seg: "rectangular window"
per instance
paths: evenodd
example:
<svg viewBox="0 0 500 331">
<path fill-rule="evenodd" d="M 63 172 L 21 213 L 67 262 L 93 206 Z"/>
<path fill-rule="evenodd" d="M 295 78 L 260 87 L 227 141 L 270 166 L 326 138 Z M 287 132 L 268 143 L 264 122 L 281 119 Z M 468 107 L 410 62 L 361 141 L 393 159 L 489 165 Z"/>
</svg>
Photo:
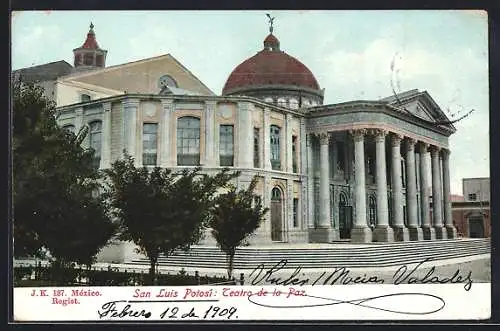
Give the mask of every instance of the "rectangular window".
<svg viewBox="0 0 500 331">
<path fill-rule="evenodd" d="M 220 154 L 220 166 L 234 166 L 234 144 L 233 125 L 220 125 L 220 138 L 219 140 L 220 146 L 219 150 Z"/>
<path fill-rule="evenodd" d="M 297 153 L 297 136 L 292 136 L 292 163 L 293 173 L 297 173 L 298 172 Z"/>
<path fill-rule="evenodd" d="M 200 118 L 185 116 L 187 117 L 182 117 L 177 120 L 177 164 L 183 166 L 196 166 L 200 164 Z"/>
<path fill-rule="evenodd" d="M 102 122 L 100 121 L 94 121 L 89 124 L 90 131 L 89 134 L 89 138 L 90 146 L 94 151 L 93 164 L 95 168 L 99 168 L 100 166 L 101 154 L 101 149 L 102 143 L 101 145 L 102 131 Z"/>
<path fill-rule="evenodd" d="M 280 136 L 280 129 L 279 127 L 275 125 L 271 125 L 270 130 L 270 140 L 271 160 L 271 165 L 273 170 L 281 170 L 281 163 Z"/>
<path fill-rule="evenodd" d="M 468 199 L 472 201 L 478 200 L 477 199 L 477 194 L 475 193 L 470 193 L 472 194 L 468 194 Z"/>
<path fill-rule="evenodd" d="M 293 225 L 294 227 L 298 227 L 299 222 L 298 221 L 298 204 L 299 200 L 296 198 L 294 198 L 293 201 Z"/>
<path fill-rule="evenodd" d="M 258 128 L 254 128 L 254 156 L 253 160 L 254 164 L 254 168 L 260 168 L 260 129 Z"/>
<path fill-rule="evenodd" d="M 158 123 L 144 123 L 143 126 L 143 165 L 148 166 L 157 166 L 157 133 Z"/>
<path fill-rule="evenodd" d="M 338 141 L 336 142 L 337 150 L 337 169 L 343 172 L 345 172 L 345 149 L 344 142 L 342 141 Z"/>
</svg>

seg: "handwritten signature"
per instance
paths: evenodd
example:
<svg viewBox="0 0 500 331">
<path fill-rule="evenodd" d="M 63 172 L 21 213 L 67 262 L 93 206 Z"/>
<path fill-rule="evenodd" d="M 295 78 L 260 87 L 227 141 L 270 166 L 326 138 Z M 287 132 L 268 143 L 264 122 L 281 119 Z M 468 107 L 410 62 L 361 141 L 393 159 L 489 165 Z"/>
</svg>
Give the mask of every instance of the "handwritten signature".
<svg viewBox="0 0 500 331">
<path fill-rule="evenodd" d="M 328 306 L 347 304 L 377 310 L 394 313 L 412 315 L 424 315 L 436 313 L 445 307 L 445 302 L 441 297 L 430 294 L 414 292 L 406 293 L 395 293 L 357 299 L 345 300 L 315 296 L 305 294 L 299 297 L 295 297 L 294 300 L 281 300 L 271 296 L 262 296 L 252 295 L 247 298 L 252 303 L 259 306 L 269 308 L 300 308 Z M 410 306 L 406 311 L 400 308 L 406 301 Z M 415 300 L 418 300 L 419 304 L 414 306 Z M 301 300 L 297 298 L 306 298 L 306 300 Z M 397 308 L 389 308 L 391 307 L 399 307 Z"/>
<path fill-rule="evenodd" d="M 265 266 L 261 264 L 251 272 L 249 276 L 252 277 L 250 281 L 251 285 L 257 285 L 263 283 L 274 285 L 338 285 L 361 284 L 384 284 L 386 280 L 377 275 L 368 275 L 366 274 L 355 276 L 351 274 L 351 270 L 345 267 L 341 267 L 333 268 L 331 272 L 324 271 L 318 276 L 311 278 L 307 277 L 300 266 L 295 269 L 288 277 L 279 274 L 287 265 L 288 261 L 283 259 L 266 271 Z M 443 277 L 435 274 L 436 270 L 435 266 L 430 267 L 425 275 L 417 275 L 417 271 L 420 271 L 423 264 L 432 260 L 428 258 L 418 263 L 412 268 L 406 265 L 400 266 L 392 276 L 393 284 L 397 285 L 402 284 L 427 284 L 464 283 L 464 290 L 469 291 L 473 283 L 471 271 L 464 275 L 460 269 L 456 269 L 454 273 L 449 276 Z"/>
</svg>

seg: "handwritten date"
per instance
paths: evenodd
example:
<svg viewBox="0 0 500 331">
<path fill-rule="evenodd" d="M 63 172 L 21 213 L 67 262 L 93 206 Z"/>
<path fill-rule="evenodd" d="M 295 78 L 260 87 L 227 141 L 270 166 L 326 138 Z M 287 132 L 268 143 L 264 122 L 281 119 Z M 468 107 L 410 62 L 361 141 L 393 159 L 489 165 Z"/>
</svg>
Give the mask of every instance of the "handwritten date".
<svg viewBox="0 0 500 331">
<path fill-rule="evenodd" d="M 237 308 L 232 306 L 228 308 L 212 305 L 207 309 L 202 309 L 193 307 L 180 309 L 178 306 L 168 307 L 159 315 L 160 319 L 184 319 L 188 318 L 195 319 L 226 319 L 237 318 L 236 314 Z M 148 319 L 152 317 L 153 313 L 148 310 L 134 308 L 132 304 L 125 300 L 119 300 L 117 301 L 111 301 L 102 305 L 101 309 L 97 311 L 100 319 L 107 318 L 116 318 L 121 319 L 131 317 Z"/>
</svg>

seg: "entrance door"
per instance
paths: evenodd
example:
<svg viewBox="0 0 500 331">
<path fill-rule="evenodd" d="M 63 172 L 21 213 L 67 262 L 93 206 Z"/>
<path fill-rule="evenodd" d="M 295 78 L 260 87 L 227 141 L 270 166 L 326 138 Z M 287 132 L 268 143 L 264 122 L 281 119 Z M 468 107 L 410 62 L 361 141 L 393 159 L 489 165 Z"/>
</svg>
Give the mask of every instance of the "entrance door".
<svg viewBox="0 0 500 331">
<path fill-rule="evenodd" d="M 351 234 L 352 222 L 352 207 L 347 205 L 347 199 L 344 193 L 341 193 L 339 199 L 339 233 L 340 239 L 350 239 Z"/>
<path fill-rule="evenodd" d="M 282 228 L 283 220 L 282 222 L 283 213 L 283 209 L 281 192 L 278 188 L 274 188 L 272 191 L 271 206 L 270 210 L 271 214 L 271 233 L 272 241 L 283 241 Z"/>
<path fill-rule="evenodd" d="M 473 218 L 469 218 L 469 237 L 472 238 L 483 238 L 484 236 L 484 231 L 483 222 L 482 218 L 475 217 Z"/>
</svg>

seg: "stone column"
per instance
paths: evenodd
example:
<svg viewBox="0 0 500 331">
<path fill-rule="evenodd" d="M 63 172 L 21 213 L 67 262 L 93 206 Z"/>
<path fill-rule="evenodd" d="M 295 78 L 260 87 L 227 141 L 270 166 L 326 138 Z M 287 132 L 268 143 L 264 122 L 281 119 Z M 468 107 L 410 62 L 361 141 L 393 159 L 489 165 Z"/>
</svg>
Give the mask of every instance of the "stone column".
<svg viewBox="0 0 500 331">
<path fill-rule="evenodd" d="M 74 110 L 75 115 L 74 125 L 75 127 L 75 135 L 78 135 L 84 124 L 83 121 L 83 108 L 81 107 L 79 107 Z"/>
<path fill-rule="evenodd" d="M 253 139 L 252 120 L 251 103 L 247 102 L 239 102 L 238 105 L 238 146 L 238 161 L 237 165 L 242 168 L 248 169 L 253 168 Z"/>
<path fill-rule="evenodd" d="M 330 184 L 329 171 L 329 152 L 328 148 L 329 140 L 329 134 L 325 132 L 319 135 L 320 143 L 320 182 L 319 221 L 319 225 L 315 235 L 316 241 L 325 242 L 331 242 L 330 202 L 329 188 Z"/>
<path fill-rule="evenodd" d="M 291 173 L 293 172 L 293 154 L 292 133 L 292 115 L 287 113 L 285 116 L 286 134 L 286 139 L 285 137 L 286 145 L 286 170 L 284 171 Z"/>
<path fill-rule="evenodd" d="M 416 180 L 415 157 L 415 147 L 416 141 L 412 139 L 406 139 L 406 153 L 405 162 L 407 171 L 406 172 L 406 180 L 407 184 L 406 189 L 406 203 L 408 215 L 408 224 L 410 240 L 414 241 L 418 241 L 423 239 L 423 234 L 422 230 L 418 225 L 418 214 L 417 195 Z"/>
<path fill-rule="evenodd" d="M 365 175 L 365 164 L 364 137 L 366 133 L 366 130 L 355 130 L 350 133 L 353 135 L 354 145 L 354 160 L 355 164 L 354 168 L 355 186 L 355 216 L 353 229 L 351 231 L 351 242 L 356 243 L 362 243 L 371 242 L 373 234 L 367 224 L 366 209 L 366 198 Z"/>
<path fill-rule="evenodd" d="M 429 150 L 429 145 L 425 143 L 420 143 L 420 178 L 421 182 L 420 186 L 421 198 L 421 210 L 422 228 L 424 240 L 436 240 L 434 228 L 430 225 L 430 206 L 429 191 L 430 185 L 428 179 L 429 172 L 428 165 L 429 155 L 428 148 Z"/>
<path fill-rule="evenodd" d="M 443 229 L 442 211 L 441 198 L 442 190 L 440 180 L 439 148 L 435 146 L 431 146 L 432 172 L 432 188 L 433 222 L 436 234 L 436 239 L 446 239 L 446 234 L 444 227 Z"/>
<path fill-rule="evenodd" d="M 162 109 L 160 127 L 161 136 L 160 151 L 160 166 L 165 168 L 173 166 L 175 159 L 172 154 L 172 150 L 171 139 L 172 134 L 171 127 L 172 129 L 171 121 L 171 117 L 173 106 L 173 100 L 167 99 L 161 99 Z"/>
<path fill-rule="evenodd" d="M 388 211 L 387 181 L 386 162 L 385 140 L 387 132 L 383 130 L 375 130 L 376 156 L 376 174 L 377 196 L 377 225 L 373 232 L 374 240 L 381 242 L 392 242 L 394 239 L 393 229 L 389 226 Z"/>
<path fill-rule="evenodd" d="M 408 241 L 409 239 L 408 229 L 404 226 L 403 211 L 403 204 L 402 181 L 401 176 L 402 172 L 401 167 L 401 153 L 400 148 L 403 137 L 397 134 L 394 134 L 391 141 L 392 157 L 392 183 L 393 213 L 394 221 L 393 225 L 395 241 Z"/>
<path fill-rule="evenodd" d="M 314 211 L 315 207 L 314 194 L 314 178 L 315 170 L 314 172 L 313 153 L 313 142 L 312 144 L 313 135 L 309 133 L 306 137 L 307 151 L 307 163 L 308 177 L 307 182 L 308 180 L 307 186 L 308 190 L 307 194 L 308 194 L 307 198 L 308 202 L 308 228 L 310 229 L 314 228 Z"/>
<path fill-rule="evenodd" d="M 102 136 L 102 149 L 100 165 L 100 169 L 105 169 L 110 168 L 111 164 L 111 102 L 103 103 L 103 107 Z"/>
<path fill-rule="evenodd" d="M 264 110 L 263 131 L 264 129 L 263 136 L 263 161 L 262 159 L 263 164 L 263 168 L 267 170 L 271 170 L 272 169 L 271 165 L 270 156 L 270 111 L 267 107 Z"/>
<path fill-rule="evenodd" d="M 264 176 L 263 185 L 263 190 L 262 203 L 263 207 L 271 208 L 271 198 L 270 193 L 271 178 L 268 174 Z M 264 233 L 265 242 L 270 243 L 272 242 L 271 229 L 271 213 L 269 210 L 264 217 L 263 223 Z"/>
<path fill-rule="evenodd" d="M 142 164 L 138 164 L 138 159 L 136 154 L 137 126 L 137 117 L 139 102 L 138 100 L 128 99 L 122 100 L 123 107 L 124 117 L 123 115 L 124 123 L 124 148 L 127 153 L 128 154 L 135 158 L 136 167 L 142 167 Z"/>
<path fill-rule="evenodd" d="M 443 149 L 442 154 L 443 178 L 444 210 L 445 224 L 447 236 L 448 239 L 455 239 L 457 236 L 457 232 L 454 226 L 452 218 L 451 198 L 449 161 L 450 151 L 446 149 Z"/>
<path fill-rule="evenodd" d="M 214 130 L 216 125 L 215 121 L 216 101 L 206 101 L 205 104 L 205 167 L 215 167 L 215 139 Z"/>
<path fill-rule="evenodd" d="M 286 184 L 286 193 L 285 210 L 287 211 L 285 217 L 286 221 L 285 222 L 285 227 L 283 230 L 283 241 L 288 242 L 296 242 L 295 233 L 297 229 L 293 227 L 293 202 L 294 196 L 293 183 L 293 179 L 287 179 Z"/>
<path fill-rule="evenodd" d="M 299 139 L 300 143 L 300 147 L 298 155 L 299 157 L 301 185 L 301 193 L 299 198 L 300 210 L 300 227 L 303 232 L 303 241 L 306 242 L 308 241 L 308 234 L 307 232 L 309 227 L 307 223 L 309 219 L 308 214 L 308 190 L 309 182 L 308 184 L 307 161 L 307 149 L 306 145 L 307 143 L 306 136 L 307 138 L 306 127 L 306 120 L 303 116 L 300 120 L 300 135 Z"/>
</svg>

